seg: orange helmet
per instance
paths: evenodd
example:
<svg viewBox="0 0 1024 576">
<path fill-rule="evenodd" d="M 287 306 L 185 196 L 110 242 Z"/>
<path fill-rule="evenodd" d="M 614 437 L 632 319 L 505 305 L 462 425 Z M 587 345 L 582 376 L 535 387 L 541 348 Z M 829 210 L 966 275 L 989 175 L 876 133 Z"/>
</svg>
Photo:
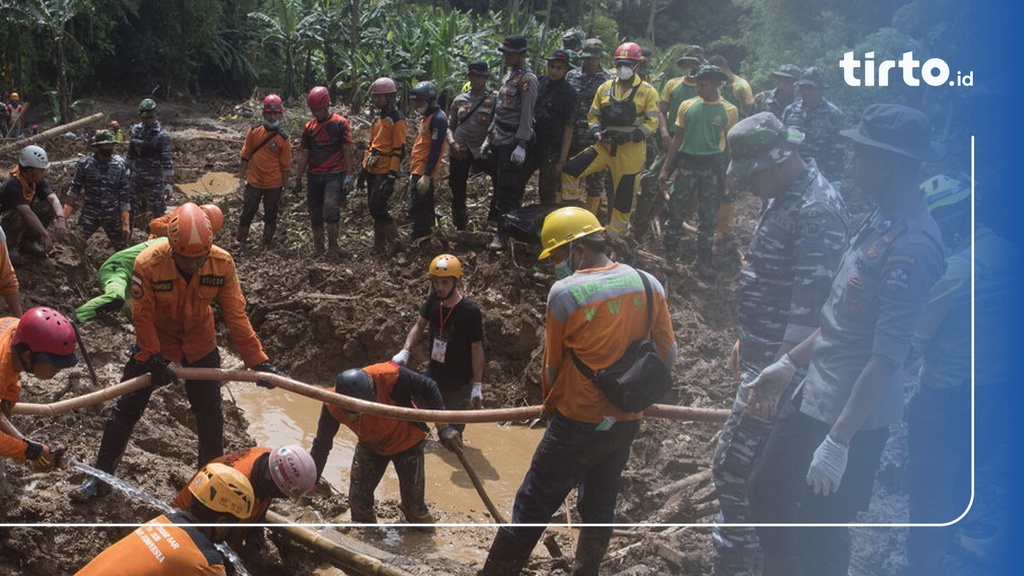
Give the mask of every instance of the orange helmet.
<svg viewBox="0 0 1024 576">
<path fill-rule="evenodd" d="M 224 219 L 223 213 L 219 206 L 212 203 L 201 205 L 200 207 L 206 214 L 209 219 L 212 231 L 214 236 L 219 232 L 223 225 Z"/>
<path fill-rule="evenodd" d="M 640 62 L 643 58 L 643 48 L 634 42 L 625 42 L 618 47 L 615 52 L 614 57 L 615 60 L 628 60 L 636 62 Z"/>
<path fill-rule="evenodd" d="M 208 255 L 213 243 L 213 232 L 209 218 L 201 208 L 193 203 L 189 202 L 180 207 L 171 218 L 168 224 L 168 235 L 169 243 L 173 251 L 188 258 L 198 258 Z"/>
<path fill-rule="evenodd" d="M 461 263 L 456 256 L 449 254 L 442 254 L 437 256 L 431 261 L 428 272 L 430 276 L 443 277 L 452 277 L 457 280 L 461 279 L 462 271 Z"/>
</svg>

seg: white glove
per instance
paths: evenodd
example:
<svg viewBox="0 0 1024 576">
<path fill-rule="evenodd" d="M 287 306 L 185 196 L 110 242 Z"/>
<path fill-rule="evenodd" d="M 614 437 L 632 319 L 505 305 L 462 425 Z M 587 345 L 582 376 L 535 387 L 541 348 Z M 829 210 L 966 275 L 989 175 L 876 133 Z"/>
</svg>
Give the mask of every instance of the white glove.
<svg viewBox="0 0 1024 576">
<path fill-rule="evenodd" d="M 174 189 L 172 183 L 166 183 L 163 188 L 163 195 L 165 200 L 169 200 L 173 193 Z"/>
<path fill-rule="evenodd" d="M 518 144 L 511 154 L 511 162 L 516 165 L 520 165 L 524 164 L 526 157 L 526 149 L 522 144 Z"/>
<path fill-rule="evenodd" d="M 833 441 L 829 435 L 816 450 L 806 476 L 806 482 L 813 487 L 815 493 L 827 496 L 838 491 L 843 476 L 847 465 L 848 453 L 848 448 Z"/>
<path fill-rule="evenodd" d="M 410 357 L 410 353 L 407 349 L 403 349 L 392 357 L 392 362 L 404 366 L 408 361 Z"/>
<path fill-rule="evenodd" d="M 766 367 L 759 374 L 749 385 L 750 393 L 748 400 L 748 412 L 759 418 L 770 419 L 776 414 L 780 397 L 798 370 L 798 367 L 787 353 L 782 358 Z"/>
<path fill-rule="evenodd" d="M 417 182 L 417 192 L 422 195 L 426 194 L 429 190 L 431 182 L 431 177 L 422 174 Z"/>
<path fill-rule="evenodd" d="M 483 405 L 482 382 L 472 382 L 471 399 L 471 403 L 474 409 L 482 409 Z"/>
<path fill-rule="evenodd" d="M 480 148 L 480 157 L 486 158 L 490 153 L 491 147 L 491 143 L 490 139 L 485 139 Z"/>
</svg>

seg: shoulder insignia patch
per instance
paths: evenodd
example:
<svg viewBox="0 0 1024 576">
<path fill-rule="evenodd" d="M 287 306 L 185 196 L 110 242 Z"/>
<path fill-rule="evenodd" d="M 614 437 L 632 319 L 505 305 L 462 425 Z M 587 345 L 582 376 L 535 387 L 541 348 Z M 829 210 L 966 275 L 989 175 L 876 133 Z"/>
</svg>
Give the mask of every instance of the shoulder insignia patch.
<svg viewBox="0 0 1024 576">
<path fill-rule="evenodd" d="M 131 295 L 133 299 L 141 299 L 144 294 L 143 287 L 143 283 L 141 277 L 135 274 L 133 274 L 131 281 L 130 289 Z"/>
<path fill-rule="evenodd" d="M 522 81 L 521 85 L 521 89 L 525 92 L 531 91 L 531 87 L 529 79 L 527 79 Z"/>
</svg>

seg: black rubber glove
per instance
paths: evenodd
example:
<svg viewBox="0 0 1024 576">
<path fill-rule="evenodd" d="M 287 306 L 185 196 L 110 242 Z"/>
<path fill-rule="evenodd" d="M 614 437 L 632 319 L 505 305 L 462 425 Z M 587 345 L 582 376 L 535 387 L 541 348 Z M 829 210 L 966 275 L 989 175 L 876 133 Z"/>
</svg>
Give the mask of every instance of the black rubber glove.
<svg viewBox="0 0 1024 576">
<path fill-rule="evenodd" d="M 457 452 L 461 450 L 463 446 L 461 435 L 456 429 L 451 426 L 447 425 L 442 427 L 438 431 L 438 433 L 441 444 L 451 452 Z"/>
<path fill-rule="evenodd" d="M 154 354 L 146 361 L 145 366 L 151 377 L 151 386 L 156 387 L 161 387 L 178 381 L 177 377 L 173 370 L 169 367 L 169 362 L 163 358 L 161 354 Z"/>
<path fill-rule="evenodd" d="M 96 313 L 115 313 L 121 310 L 124 306 L 125 302 L 124 298 L 120 296 L 116 296 L 114 299 L 96 308 Z"/>
<path fill-rule="evenodd" d="M 588 132 L 589 136 L 596 142 L 600 140 L 602 135 L 602 128 L 599 126 L 591 126 Z"/>
<path fill-rule="evenodd" d="M 646 139 L 646 135 L 642 129 L 636 126 L 630 134 L 630 140 L 633 142 L 642 142 Z"/>
<path fill-rule="evenodd" d="M 286 374 L 268 361 L 265 361 L 253 367 L 252 370 L 260 372 L 264 372 L 280 376 L 286 376 Z M 265 379 L 260 378 L 256 381 L 256 385 L 267 389 L 274 389 L 275 386 Z"/>
</svg>

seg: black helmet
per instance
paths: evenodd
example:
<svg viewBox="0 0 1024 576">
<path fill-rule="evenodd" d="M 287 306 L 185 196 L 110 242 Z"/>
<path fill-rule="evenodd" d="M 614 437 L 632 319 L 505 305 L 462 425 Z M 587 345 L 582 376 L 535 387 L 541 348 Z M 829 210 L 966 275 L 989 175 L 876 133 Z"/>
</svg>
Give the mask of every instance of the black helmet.
<svg viewBox="0 0 1024 576">
<path fill-rule="evenodd" d="M 412 88 L 409 93 L 414 99 L 431 101 L 438 99 L 438 91 L 434 83 L 429 81 L 421 81 Z"/>
<path fill-rule="evenodd" d="M 361 369 L 349 369 L 339 374 L 336 379 L 335 387 L 335 391 L 340 394 L 367 401 L 374 401 L 376 398 L 376 390 L 372 379 L 368 373 Z"/>
</svg>

